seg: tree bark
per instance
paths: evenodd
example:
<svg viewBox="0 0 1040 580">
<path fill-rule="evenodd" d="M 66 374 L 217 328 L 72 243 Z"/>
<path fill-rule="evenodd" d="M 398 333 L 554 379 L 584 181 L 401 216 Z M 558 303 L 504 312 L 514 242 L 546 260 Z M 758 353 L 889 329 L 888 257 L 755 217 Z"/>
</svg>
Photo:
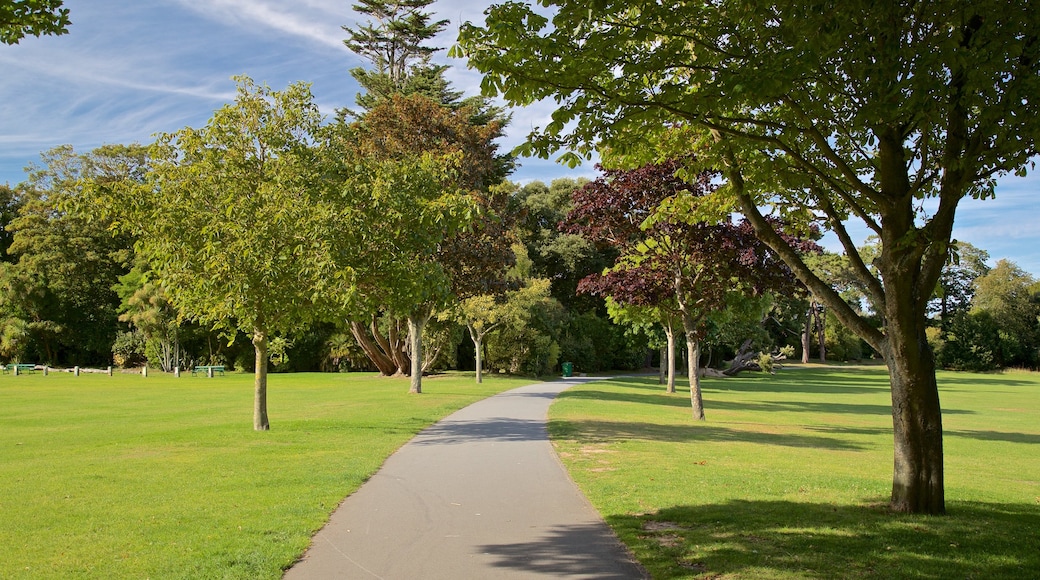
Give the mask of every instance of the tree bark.
<svg viewBox="0 0 1040 580">
<path fill-rule="evenodd" d="M 808 363 L 810 358 L 811 338 L 811 332 L 813 319 L 811 301 L 810 303 L 810 308 L 807 312 L 805 325 L 801 334 L 801 346 L 802 350 L 801 355 L 801 362 L 804 364 Z"/>
<path fill-rule="evenodd" d="M 666 392 L 671 393 L 676 393 L 675 382 L 675 366 L 676 350 L 674 330 L 671 324 L 665 324 L 664 327 L 667 341 L 666 350 L 666 362 L 662 359 L 662 368 L 666 363 L 667 381 Z"/>
<path fill-rule="evenodd" d="M 817 334 L 819 353 L 819 362 L 825 365 L 826 361 L 825 330 L 826 316 L 819 304 L 813 302 L 813 309 L 816 322 Z"/>
<path fill-rule="evenodd" d="M 482 354 L 482 341 L 484 334 L 483 332 L 478 332 L 472 324 L 467 324 L 470 336 L 474 344 L 475 352 L 475 366 L 476 382 L 481 385 L 482 381 L 482 365 L 483 361 Z"/>
<path fill-rule="evenodd" d="M 687 334 L 688 370 L 692 411 L 693 419 L 702 421 L 705 420 L 699 370 L 700 346 L 699 340 L 690 334 Z"/>
<path fill-rule="evenodd" d="M 373 318 L 372 325 L 373 334 L 380 340 L 391 359 L 395 362 L 398 369 L 397 375 L 405 373 L 411 366 L 412 362 L 408 355 L 404 352 L 403 343 L 400 337 L 399 326 L 400 328 L 400 319 L 395 319 L 390 321 L 387 339 L 384 341 L 382 336 L 378 331 L 376 324 L 375 318 Z"/>
<path fill-rule="evenodd" d="M 422 314 L 409 316 L 408 320 L 409 336 L 411 355 L 411 379 L 409 392 L 417 394 L 421 393 L 423 351 L 422 334 L 425 324 L 430 316 Z"/>
<path fill-rule="evenodd" d="M 270 429 L 267 408 L 267 379 L 268 337 L 265 329 L 255 328 L 252 341 L 255 349 L 254 409 L 254 430 L 261 431 L 266 431 Z"/>
<path fill-rule="evenodd" d="M 351 322 L 350 325 L 352 334 L 357 342 L 371 362 L 372 362 L 383 376 L 393 376 L 400 372 L 395 362 L 381 350 L 379 345 L 373 342 L 364 326 L 356 322 Z"/>
</svg>

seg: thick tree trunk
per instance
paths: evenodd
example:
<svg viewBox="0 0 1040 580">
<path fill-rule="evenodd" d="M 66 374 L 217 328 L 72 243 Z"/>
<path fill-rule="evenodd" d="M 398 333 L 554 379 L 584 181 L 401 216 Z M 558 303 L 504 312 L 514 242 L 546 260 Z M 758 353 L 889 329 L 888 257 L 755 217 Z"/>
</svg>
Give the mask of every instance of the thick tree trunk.
<svg viewBox="0 0 1040 580">
<path fill-rule="evenodd" d="M 665 324 L 665 332 L 667 341 L 666 350 L 666 362 L 662 359 L 662 367 L 666 366 L 667 378 L 666 376 L 667 383 L 666 392 L 671 393 L 675 393 L 675 374 L 676 370 L 675 366 L 676 350 L 674 330 L 670 324 Z"/>
<path fill-rule="evenodd" d="M 422 336 L 423 329 L 425 324 L 428 319 L 427 315 L 413 315 L 408 318 L 409 337 L 411 354 L 411 372 L 410 393 L 421 393 L 423 351 Z"/>
<path fill-rule="evenodd" d="M 374 334 L 384 345 L 387 353 L 396 364 L 398 368 L 398 374 L 403 374 L 411 368 L 411 360 L 405 352 L 404 343 L 401 339 L 400 334 L 400 320 L 397 319 L 390 321 L 387 339 L 384 340 L 377 328 L 375 318 L 373 318 L 372 325 L 372 330 Z"/>
<path fill-rule="evenodd" d="M 891 508 L 897 512 L 941 514 L 945 513 L 942 427 L 941 409 L 935 373 L 934 356 L 927 342 L 924 312 L 914 312 L 924 308 L 924 301 L 913 297 L 912 284 L 900 281 L 889 282 L 886 277 L 887 303 L 887 344 L 882 354 L 890 372 L 894 447 L 894 469 Z"/>
<path fill-rule="evenodd" d="M 270 429 L 267 408 L 267 379 L 268 337 L 266 331 L 259 329 L 254 329 L 252 341 L 255 349 L 254 409 L 254 430 L 261 431 L 266 431 Z"/>
<path fill-rule="evenodd" d="M 380 346 L 372 340 L 364 326 L 359 323 L 351 322 L 350 325 L 352 334 L 357 342 L 371 362 L 372 362 L 383 376 L 393 376 L 400 372 L 395 362 L 381 350 Z"/>
</svg>

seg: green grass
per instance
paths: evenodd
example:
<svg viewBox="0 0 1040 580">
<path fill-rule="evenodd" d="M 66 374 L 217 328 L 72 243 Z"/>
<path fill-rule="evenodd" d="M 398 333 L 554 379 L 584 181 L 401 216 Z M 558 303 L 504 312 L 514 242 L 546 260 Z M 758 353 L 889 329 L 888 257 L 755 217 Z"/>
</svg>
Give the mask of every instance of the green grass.
<svg viewBox="0 0 1040 580">
<path fill-rule="evenodd" d="M 887 376 L 883 368 L 784 369 L 774 377 L 757 375 L 704 380 L 707 422 L 692 421 L 688 392 L 668 395 L 654 378 L 623 378 L 578 386 L 562 394 L 550 410 L 550 434 L 572 476 L 612 527 L 655 578 L 979 578 L 1040 578 L 1040 374 L 1020 373 L 983 375 L 940 372 L 939 380 L 944 411 L 947 516 L 939 517 L 895 515 L 886 510 L 892 475 L 891 415 Z"/>
<path fill-rule="evenodd" d="M 463 375 L 426 378 L 423 395 L 408 395 L 408 381 L 361 374 L 298 374 L 269 376 L 270 432 L 252 431 L 252 375 L 232 374 L 214 379 L 164 376 L 39 374 L 0 377 L 0 578 L 276 578 L 302 554 L 314 533 L 343 498 L 362 484 L 393 451 L 424 427 L 452 411 L 494 393 L 533 382 L 529 379 L 491 377 L 482 385 Z"/>
</svg>

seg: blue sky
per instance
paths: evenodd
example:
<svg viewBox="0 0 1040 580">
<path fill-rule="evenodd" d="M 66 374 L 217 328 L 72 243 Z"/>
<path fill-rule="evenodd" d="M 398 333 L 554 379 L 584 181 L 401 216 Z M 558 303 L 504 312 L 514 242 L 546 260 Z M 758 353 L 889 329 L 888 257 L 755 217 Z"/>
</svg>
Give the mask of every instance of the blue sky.
<svg viewBox="0 0 1040 580">
<path fill-rule="evenodd" d="M 45 150 L 66 143 L 83 152 L 106 143 L 150 142 L 153 134 L 204 125 L 214 110 L 234 98 L 233 75 L 245 74 L 278 90 L 297 80 L 310 81 L 316 100 L 327 115 L 340 106 L 353 106 L 358 87 L 347 71 L 366 64 L 344 47 L 342 26 L 357 23 L 349 0 L 65 0 L 73 23 L 67 36 L 24 39 L 16 46 L 0 45 L 0 181 L 15 184 L 25 179 L 23 168 Z M 987 250 L 993 259 L 1009 258 L 1032 274 L 1040 275 L 1040 177 L 1000 178 L 996 199 L 963 202 L 953 236 Z M 451 23 L 435 44 L 447 47 L 453 42 L 460 22 L 482 20 L 482 11 L 490 2 L 438 0 L 431 8 Z M 566 176 L 595 176 L 591 165 L 571 170 L 547 160 L 524 159 L 512 179 L 523 182 Z M 534 127 L 546 125 L 552 108 L 547 104 L 514 111 L 514 120 L 501 146 L 511 149 Z M 447 75 L 456 87 L 475 95 L 481 77 L 458 61 L 450 61 L 441 53 L 438 60 L 454 65 Z"/>
</svg>

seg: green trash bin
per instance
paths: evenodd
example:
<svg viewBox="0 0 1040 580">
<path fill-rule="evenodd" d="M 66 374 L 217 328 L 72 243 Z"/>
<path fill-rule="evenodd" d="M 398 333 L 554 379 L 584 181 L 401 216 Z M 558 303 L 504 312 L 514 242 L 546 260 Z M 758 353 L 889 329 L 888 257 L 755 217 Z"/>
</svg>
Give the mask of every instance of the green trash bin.
<svg viewBox="0 0 1040 580">
<path fill-rule="evenodd" d="M 573 363 L 569 362 L 563 362 L 562 365 L 562 371 L 563 377 L 571 377 L 573 374 Z"/>
</svg>

